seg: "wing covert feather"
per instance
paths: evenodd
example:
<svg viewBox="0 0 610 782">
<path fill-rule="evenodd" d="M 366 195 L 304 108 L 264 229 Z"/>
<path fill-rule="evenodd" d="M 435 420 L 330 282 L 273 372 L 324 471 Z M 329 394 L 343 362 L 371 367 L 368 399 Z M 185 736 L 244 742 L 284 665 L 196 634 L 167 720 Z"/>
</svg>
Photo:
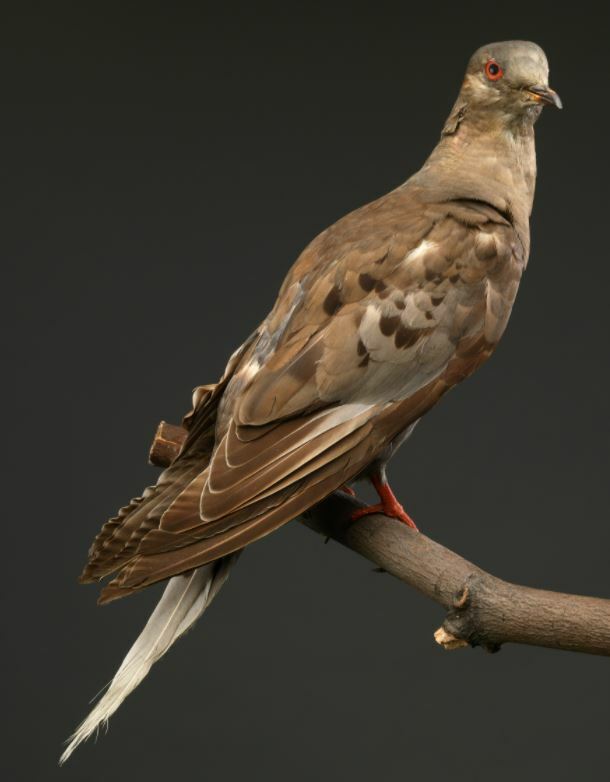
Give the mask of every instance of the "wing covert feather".
<svg viewBox="0 0 610 782">
<path fill-rule="evenodd" d="M 357 475 L 393 438 L 427 411 L 449 387 L 471 373 L 492 351 L 506 325 L 524 262 L 511 224 L 491 206 L 459 202 L 429 205 L 397 191 L 341 220 L 312 242 L 287 276 L 274 309 L 235 358 L 219 399 L 213 452 L 199 474 L 188 479 L 145 535 L 135 534 L 129 546 L 131 560 L 105 592 L 106 600 L 228 554 L 269 533 Z M 181 458 L 185 458 L 209 430 L 204 405 L 188 417 L 191 432 Z M 205 389 L 201 396 L 206 400 L 215 393 Z"/>
</svg>

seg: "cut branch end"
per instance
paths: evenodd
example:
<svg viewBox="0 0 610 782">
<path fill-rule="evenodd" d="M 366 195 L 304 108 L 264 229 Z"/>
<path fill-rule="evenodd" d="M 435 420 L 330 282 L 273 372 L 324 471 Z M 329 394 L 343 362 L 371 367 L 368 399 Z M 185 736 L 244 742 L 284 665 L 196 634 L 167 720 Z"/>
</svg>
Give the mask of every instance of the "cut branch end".
<svg viewBox="0 0 610 782">
<path fill-rule="evenodd" d="M 442 627 L 441 627 L 435 631 L 434 636 L 435 641 L 445 649 L 448 650 L 452 650 L 466 647 L 469 645 L 466 640 L 459 638 L 448 632 Z"/>
</svg>

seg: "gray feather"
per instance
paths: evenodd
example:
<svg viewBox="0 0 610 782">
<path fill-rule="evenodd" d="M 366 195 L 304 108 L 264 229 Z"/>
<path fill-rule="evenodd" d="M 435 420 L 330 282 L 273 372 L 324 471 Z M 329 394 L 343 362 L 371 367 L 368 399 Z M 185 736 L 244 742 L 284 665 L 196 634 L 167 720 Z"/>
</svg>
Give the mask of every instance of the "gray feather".
<svg viewBox="0 0 610 782">
<path fill-rule="evenodd" d="M 106 723 L 123 701 L 145 677 L 154 663 L 162 657 L 176 640 L 202 615 L 227 579 L 230 569 L 239 556 L 239 552 L 188 573 L 173 577 L 169 582 L 160 600 L 140 635 L 132 646 L 104 694 L 89 714 L 72 735 L 67 746 L 60 759 L 60 766 L 68 759 L 77 746 Z"/>
</svg>

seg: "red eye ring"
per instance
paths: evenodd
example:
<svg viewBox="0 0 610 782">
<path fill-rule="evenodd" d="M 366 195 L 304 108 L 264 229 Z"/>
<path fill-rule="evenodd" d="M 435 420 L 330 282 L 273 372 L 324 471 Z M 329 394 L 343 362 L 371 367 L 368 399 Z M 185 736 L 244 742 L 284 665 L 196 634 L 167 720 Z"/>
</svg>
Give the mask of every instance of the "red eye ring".
<svg viewBox="0 0 610 782">
<path fill-rule="evenodd" d="M 503 77 L 504 73 L 503 69 L 500 66 L 494 59 L 490 59 L 485 66 L 485 73 L 487 77 L 490 81 L 497 81 Z"/>
</svg>

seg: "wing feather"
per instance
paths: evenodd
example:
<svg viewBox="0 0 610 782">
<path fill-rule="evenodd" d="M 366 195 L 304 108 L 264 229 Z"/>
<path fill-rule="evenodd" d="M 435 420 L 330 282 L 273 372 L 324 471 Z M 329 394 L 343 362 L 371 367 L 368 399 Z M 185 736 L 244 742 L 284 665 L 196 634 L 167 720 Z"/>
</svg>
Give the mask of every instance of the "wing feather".
<svg viewBox="0 0 610 782">
<path fill-rule="evenodd" d="M 114 560 L 125 567 L 103 593 L 105 601 L 234 552 L 288 521 L 361 472 L 392 439 L 421 416 L 451 385 L 471 372 L 490 353 L 507 320 L 512 299 L 502 297 L 507 277 L 519 281 L 519 263 L 513 263 L 514 229 L 490 207 L 469 208 L 468 204 L 431 206 L 393 195 L 340 222 L 309 245 L 287 278 L 273 310 L 231 366 L 232 376 L 222 390 L 210 463 L 181 482 L 179 491 L 134 530 L 113 531 Z M 202 434 L 210 437 L 205 415 L 195 413 L 190 438 L 177 462 L 191 454 Z M 202 398 L 214 397 L 206 386 Z"/>
</svg>

